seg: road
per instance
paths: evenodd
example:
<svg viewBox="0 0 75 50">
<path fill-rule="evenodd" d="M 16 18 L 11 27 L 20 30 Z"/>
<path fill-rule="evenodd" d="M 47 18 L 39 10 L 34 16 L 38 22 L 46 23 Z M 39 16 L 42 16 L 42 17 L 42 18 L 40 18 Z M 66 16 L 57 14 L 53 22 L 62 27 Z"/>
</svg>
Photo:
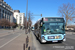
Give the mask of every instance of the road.
<svg viewBox="0 0 75 50">
<path fill-rule="evenodd" d="M 17 32 L 10 31 L 11 32 L 7 33 L 9 31 L 4 32 L 2 31 L 0 34 L 0 50 L 23 50 L 23 43 L 25 42 L 24 38 L 25 40 L 24 36 L 25 38 L 24 30 L 19 30 L 21 31 L 17 30 L 15 31 Z M 40 44 L 40 43 L 35 37 L 33 33 L 31 33 L 32 35 L 32 42 L 33 40 L 32 47 L 33 47 L 32 50 L 75 50 L 75 36 L 74 32 L 66 32 L 66 42 L 60 43 L 52 43 Z"/>
<path fill-rule="evenodd" d="M 0 35 L 0 50 L 16 50 L 17 49 L 19 50 L 19 49 L 23 49 L 23 44 L 22 43 L 24 42 L 24 39 L 23 39 L 25 36 L 23 36 L 24 35 L 24 30 L 16 30 L 14 33 L 13 31 L 10 31 L 10 33 L 9 32 L 3 32 L 3 33 L 0 33 L 1 35 Z M 23 34 L 21 37 L 21 34 Z M 22 46 L 21 48 L 19 47 Z M 19 40 L 21 40 L 19 41 Z M 20 36 L 20 37 L 19 37 Z M 22 36 L 23 36 L 23 37 Z M 16 39 L 17 38 L 17 39 Z M 22 39 L 21 39 L 22 38 Z"/>
<path fill-rule="evenodd" d="M 40 44 L 40 43 L 35 37 L 32 32 L 33 42 L 33 50 L 75 50 L 75 34 L 67 34 L 70 32 L 65 32 L 67 33 L 66 36 L 66 41 L 62 43 L 52 43 Z"/>
</svg>

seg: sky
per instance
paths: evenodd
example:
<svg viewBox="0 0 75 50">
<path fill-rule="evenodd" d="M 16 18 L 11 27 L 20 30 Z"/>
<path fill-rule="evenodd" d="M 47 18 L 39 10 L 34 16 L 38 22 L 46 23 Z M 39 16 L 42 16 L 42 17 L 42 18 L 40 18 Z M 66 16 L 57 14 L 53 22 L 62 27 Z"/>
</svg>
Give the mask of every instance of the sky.
<svg viewBox="0 0 75 50">
<path fill-rule="evenodd" d="M 74 4 L 75 6 L 75 0 L 28 0 L 28 13 L 30 11 L 33 15 L 34 18 L 32 18 L 33 24 L 39 19 L 41 18 L 40 14 L 42 14 L 42 17 L 61 17 L 58 13 L 58 9 L 61 5 L 62 7 L 62 4 L 68 4 L 66 3 Z M 4 0 L 7 4 L 11 6 L 13 10 L 20 10 L 21 13 L 25 13 L 25 17 L 26 15 L 26 8 L 27 0 Z M 75 23 L 70 22 L 73 24 Z M 37 15 L 39 16 L 34 16 Z"/>
</svg>

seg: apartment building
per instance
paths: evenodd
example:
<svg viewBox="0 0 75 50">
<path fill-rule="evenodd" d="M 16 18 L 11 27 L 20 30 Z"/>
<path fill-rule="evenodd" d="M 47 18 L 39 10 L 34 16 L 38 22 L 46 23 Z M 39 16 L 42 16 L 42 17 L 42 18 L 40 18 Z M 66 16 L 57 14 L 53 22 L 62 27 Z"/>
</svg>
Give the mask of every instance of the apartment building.
<svg viewBox="0 0 75 50">
<path fill-rule="evenodd" d="M 20 13 L 20 11 L 18 10 L 14 10 L 14 14 L 13 12 L 14 18 L 14 22 L 18 24 L 18 27 L 19 25 L 22 29 L 24 27 L 24 23 L 25 13 Z M 16 22 L 15 20 L 16 18 Z"/>
<path fill-rule="evenodd" d="M 0 19 L 4 18 L 10 20 L 8 21 L 13 22 L 13 10 L 10 5 L 9 5 L 5 2 L 3 1 L 5 0 L 0 0 Z"/>
</svg>

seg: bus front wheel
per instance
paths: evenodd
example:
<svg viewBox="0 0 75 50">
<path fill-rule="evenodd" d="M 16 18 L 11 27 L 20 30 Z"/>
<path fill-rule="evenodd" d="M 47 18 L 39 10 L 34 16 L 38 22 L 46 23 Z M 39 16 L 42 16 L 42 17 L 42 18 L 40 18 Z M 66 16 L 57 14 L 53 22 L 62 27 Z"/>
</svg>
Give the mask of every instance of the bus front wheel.
<svg viewBox="0 0 75 50">
<path fill-rule="evenodd" d="M 62 43 L 64 41 L 58 41 L 58 43 Z"/>
</svg>

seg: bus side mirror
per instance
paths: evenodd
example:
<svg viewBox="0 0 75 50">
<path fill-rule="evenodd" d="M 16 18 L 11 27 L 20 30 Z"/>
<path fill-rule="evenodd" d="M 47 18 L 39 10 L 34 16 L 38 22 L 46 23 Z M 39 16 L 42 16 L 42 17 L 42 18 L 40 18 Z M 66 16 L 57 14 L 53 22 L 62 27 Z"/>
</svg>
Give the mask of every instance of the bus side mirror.
<svg viewBox="0 0 75 50">
<path fill-rule="evenodd" d="M 43 23 L 41 21 L 40 26 L 41 27 L 42 27 Z"/>
<path fill-rule="evenodd" d="M 39 26 L 42 27 L 42 25 Z"/>
<path fill-rule="evenodd" d="M 40 24 L 40 27 L 42 27 L 44 23 L 42 21 Z"/>
</svg>

